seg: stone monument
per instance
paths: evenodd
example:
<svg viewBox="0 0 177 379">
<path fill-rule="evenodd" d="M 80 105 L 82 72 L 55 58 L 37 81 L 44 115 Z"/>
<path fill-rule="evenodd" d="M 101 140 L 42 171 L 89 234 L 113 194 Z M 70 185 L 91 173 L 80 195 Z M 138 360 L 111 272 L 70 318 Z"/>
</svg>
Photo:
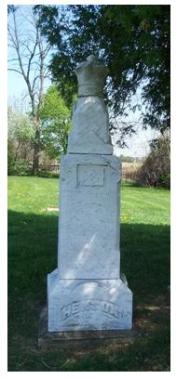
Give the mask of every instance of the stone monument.
<svg viewBox="0 0 177 379">
<path fill-rule="evenodd" d="M 58 268 L 48 275 L 48 332 L 64 331 L 115 330 L 132 329 L 132 292 L 128 287 L 125 279 L 123 280 L 120 274 L 120 253 L 119 249 L 120 227 L 120 196 L 121 162 L 113 153 L 109 132 L 109 122 L 107 110 L 103 98 L 103 88 L 108 71 L 94 56 L 89 56 L 85 62 L 80 64 L 76 70 L 78 81 L 78 99 L 73 111 L 72 123 L 73 127 L 69 136 L 67 154 L 62 157 L 61 164 L 60 187 L 60 209 L 58 255 Z"/>
</svg>

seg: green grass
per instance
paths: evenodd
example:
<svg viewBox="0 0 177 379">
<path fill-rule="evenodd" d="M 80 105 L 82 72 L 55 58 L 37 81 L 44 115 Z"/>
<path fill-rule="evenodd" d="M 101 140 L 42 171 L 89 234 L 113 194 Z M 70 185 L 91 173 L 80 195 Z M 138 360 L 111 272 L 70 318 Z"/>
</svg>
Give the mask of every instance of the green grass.
<svg viewBox="0 0 177 379">
<path fill-rule="evenodd" d="M 8 363 L 9 371 L 166 371 L 170 370 L 169 353 L 169 285 L 170 281 L 169 246 L 169 191 L 161 189 L 148 189 L 128 184 L 123 184 L 121 190 L 121 267 L 127 278 L 134 295 L 134 328 L 140 330 L 140 336 L 133 343 L 119 345 L 116 340 L 101 340 L 96 343 L 86 341 L 81 344 L 77 342 L 62 343 L 57 350 L 45 352 L 39 350 L 37 344 L 39 314 L 46 301 L 46 275 L 56 267 L 57 249 L 57 229 L 58 223 L 57 212 L 47 210 L 47 208 L 57 208 L 59 193 L 57 179 L 53 179 L 25 177 L 9 177 L 9 267 L 8 271 L 9 281 L 9 358 Z"/>
</svg>

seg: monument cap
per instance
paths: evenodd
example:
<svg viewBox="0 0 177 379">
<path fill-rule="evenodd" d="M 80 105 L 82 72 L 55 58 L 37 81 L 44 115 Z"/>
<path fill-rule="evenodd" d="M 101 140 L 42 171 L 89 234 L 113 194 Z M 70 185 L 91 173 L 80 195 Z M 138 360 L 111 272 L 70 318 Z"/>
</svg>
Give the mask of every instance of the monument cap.
<svg viewBox="0 0 177 379">
<path fill-rule="evenodd" d="M 90 96 L 96 96 L 103 97 L 103 88 L 105 84 L 105 80 L 107 75 L 108 75 L 108 68 L 103 65 L 94 55 L 90 55 L 87 59 L 87 60 L 79 64 L 76 69 L 75 72 L 77 76 L 78 82 L 78 95 L 79 97 Z"/>
</svg>

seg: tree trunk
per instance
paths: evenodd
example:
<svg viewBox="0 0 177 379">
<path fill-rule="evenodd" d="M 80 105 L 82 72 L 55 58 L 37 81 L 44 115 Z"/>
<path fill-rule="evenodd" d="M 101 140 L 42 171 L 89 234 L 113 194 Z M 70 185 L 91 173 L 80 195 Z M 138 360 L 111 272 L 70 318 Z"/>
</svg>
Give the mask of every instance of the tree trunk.
<svg viewBox="0 0 177 379">
<path fill-rule="evenodd" d="M 39 171 L 39 163 L 40 147 L 40 134 L 39 121 L 37 118 L 35 121 L 35 125 L 36 129 L 35 134 L 34 146 L 33 155 L 33 169 L 32 171 L 33 175 L 37 175 Z"/>
</svg>

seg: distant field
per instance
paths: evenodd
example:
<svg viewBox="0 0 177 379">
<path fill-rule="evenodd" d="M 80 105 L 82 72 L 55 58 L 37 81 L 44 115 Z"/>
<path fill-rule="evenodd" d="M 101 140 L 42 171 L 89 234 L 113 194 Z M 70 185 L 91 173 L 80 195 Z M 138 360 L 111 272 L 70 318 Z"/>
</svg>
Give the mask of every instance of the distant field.
<svg viewBox="0 0 177 379">
<path fill-rule="evenodd" d="M 137 161 L 133 162 L 122 162 L 122 179 L 125 180 L 135 180 L 136 178 L 136 174 L 140 167 L 141 167 L 142 163 L 143 162 Z"/>
<path fill-rule="evenodd" d="M 121 190 L 121 267 L 127 278 L 134 295 L 134 310 L 133 314 L 134 328 L 140 331 L 140 335 L 135 342 L 119 345 L 116 340 L 102 340 L 95 344 L 91 341 L 81 345 L 74 342 L 70 344 L 62 343 L 56 351 L 43 352 L 38 349 L 37 342 L 39 317 L 41 310 L 46 303 L 46 275 L 57 266 L 57 240 L 58 214 L 56 210 L 58 206 L 59 192 L 58 180 L 32 177 L 9 177 L 9 184 L 9 283 L 9 371 L 170 371 L 169 351 L 170 347 L 169 320 L 170 246 L 169 207 L 170 195 L 169 190 L 138 187 L 132 184 L 123 184 Z"/>
</svg>

